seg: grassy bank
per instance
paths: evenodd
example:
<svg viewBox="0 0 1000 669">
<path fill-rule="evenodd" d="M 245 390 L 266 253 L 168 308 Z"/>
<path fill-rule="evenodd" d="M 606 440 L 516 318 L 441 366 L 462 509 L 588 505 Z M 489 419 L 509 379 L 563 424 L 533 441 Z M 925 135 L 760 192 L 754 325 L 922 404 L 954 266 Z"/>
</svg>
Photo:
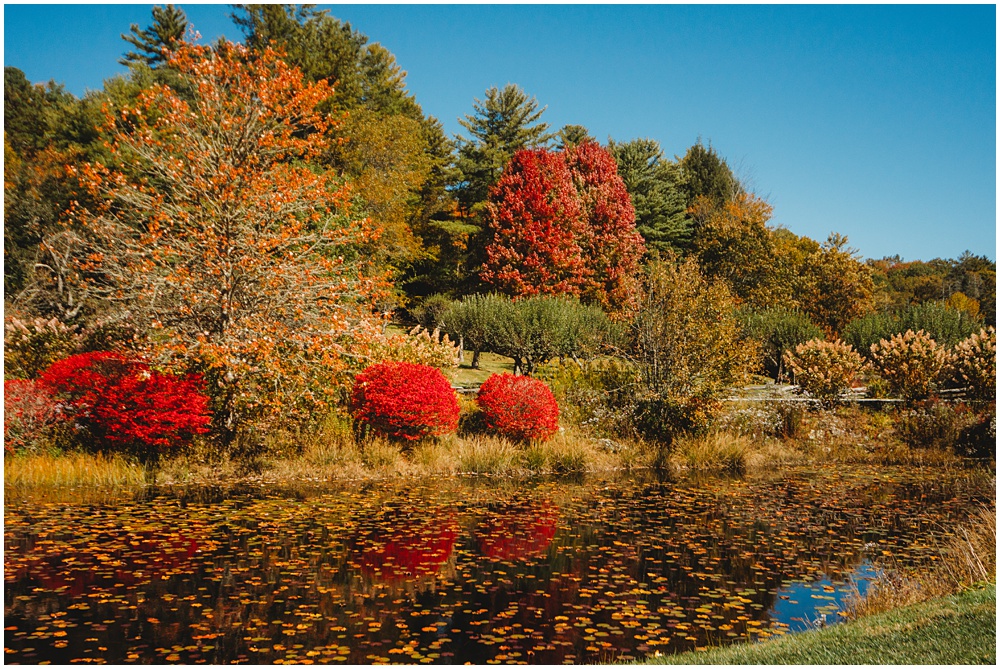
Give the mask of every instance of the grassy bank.
<svg viewBox="0 0 1000 669">
<path fill-rule="evenodd" d="M 461 398 L 463 420 L 457 435 L 403 444 L 377 438 L 358 441 L 347 417 L 334 415 L 307 430 L 280 430 L 260 436 L 251 447 L 242 446 L 225 455 L 202 443 L 162 457 L 156 476 L 158 483 L 231 483 L 237 480 L 350 480 L 471 474 L 514 477 L 581 472 L 601 472 L 649 468 L 667 469 L 675 477 L 691 472 L 750 473 L 787 465 L 865 464 L 926 466 L 935 468 L 964 467 L 967 463 L 945 445 L 906 445 L 897 434 L 900 419 L 895 413 L 844 407 L 831 411 L 810 411 L 798 406 L 778 406 L 765 403 L 734 404 L 707 433 L 676 438 L 670 446 L 614 434 L 612 439 L 589 426 L 574 426 L 569 416 L 556 436 L 544 444 L 518 444 L 487 433 L 473 399 Z M 5 486 L 130 486 L 144 483 L 142 467 L 120 456 L 108 457 L 71 451 L 55 457 L 53 445 L 37 448 L 35 452 L 5 456 Z M 503 361 L 486 359 L 486 367 Z"/>
<path fill-rule="evenodd" d="M 648 662 L 658 664 L 976 664 L 996 664 L 996 593 L 995 584 L 985 587 L 900 608 L 829 627 L 768 641 L 653 658 Z"/>
</svg>

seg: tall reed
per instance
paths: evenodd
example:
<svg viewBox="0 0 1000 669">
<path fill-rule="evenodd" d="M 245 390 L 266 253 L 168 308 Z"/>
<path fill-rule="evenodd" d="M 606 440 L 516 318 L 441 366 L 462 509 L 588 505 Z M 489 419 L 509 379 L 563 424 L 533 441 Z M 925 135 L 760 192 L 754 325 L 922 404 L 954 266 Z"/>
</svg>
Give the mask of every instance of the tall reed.
<svg viewBox="0 0 1000 669">
<path fill-rule="evenodd" d="M 4 485 L 16 487 L 80 487 L 84 486 L 107 487 L 123 487 L 142 486 L 147 480 L 147 472 L 140 464 L 117 454 L 108 455 L 75 451 L 56 455 L 48 453 L 8 455 L 4 457 Z"/>
<path fill-rule="evenodd" d="M 904 569 L 891 565 L 882 572 L 877 580 L 873 582 L 864 596 L 857 594 L 849 601 L 845 610 L 850 618 L 857 618 L 955 593 L 980 583 L 996 583 L 996 507 L 983 505 L 971 514 L 967 521 L 958 526 L 953 534 L 940 545 L 938 557 L 927 569 Z"/>
</svg>

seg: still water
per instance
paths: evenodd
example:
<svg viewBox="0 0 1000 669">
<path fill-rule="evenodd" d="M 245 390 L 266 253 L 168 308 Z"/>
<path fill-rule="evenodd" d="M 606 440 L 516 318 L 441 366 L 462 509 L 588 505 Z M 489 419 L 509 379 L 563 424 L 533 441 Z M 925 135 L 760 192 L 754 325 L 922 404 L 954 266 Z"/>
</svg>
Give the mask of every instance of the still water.
<svg viewBox="0 0 1000 669">
<path fill-rule="evenodd" d="M 8 494 L 5 503 L 5 659 L 7 663 L 421 663 L 588 663 L 626 660 L 746 639 L 763 639 L 838 620 L 848 593 L 864 589 L 883 558 L 914 564 L 931 559 L 944 536 L 989 494 L 962 474 L 913 469 L 857 468 L 845 471 L 792 469 L 751 478 L 708 478 L 661 481 L 647 475 L 603 479 L 511 481 L 454 478 L 407 482 L 338 484 L 325 487 L 258 486 L 227 489 L 152 489 L 138 495 L 73 500 Z"/>
</svg>

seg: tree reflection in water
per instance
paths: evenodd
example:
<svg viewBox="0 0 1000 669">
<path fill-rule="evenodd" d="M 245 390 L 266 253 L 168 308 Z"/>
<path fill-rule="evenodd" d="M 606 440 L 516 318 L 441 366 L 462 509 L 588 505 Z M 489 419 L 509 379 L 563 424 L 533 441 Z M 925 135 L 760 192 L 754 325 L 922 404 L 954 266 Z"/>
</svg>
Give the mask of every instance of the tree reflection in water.
<svg viewBox="0 0 1000 669">
<path fill-rule="evenodd" d="M 836 607 L 853 573 L 888 557 L 904 564 L 919 564 L 937 551 L 935 540 L 979 502 L 993 503 L 993 488 L 973 485 L 960 471 L 860 470 L 790 470 L 756 478 L 715 478 L 665 483 L 638 479 L 510 482 L 493 490 L 479 481 L 457 479 L 355 488 L 155 491 L 133 498 L 66 503 L 51 499 L 8 498 L 5 503 L 5 646 L 7 663 L 135 662 L 215 663 L 336 662 L 601 663 L 783 633 L 799 618 L 836 620 Z"/>
</svg>

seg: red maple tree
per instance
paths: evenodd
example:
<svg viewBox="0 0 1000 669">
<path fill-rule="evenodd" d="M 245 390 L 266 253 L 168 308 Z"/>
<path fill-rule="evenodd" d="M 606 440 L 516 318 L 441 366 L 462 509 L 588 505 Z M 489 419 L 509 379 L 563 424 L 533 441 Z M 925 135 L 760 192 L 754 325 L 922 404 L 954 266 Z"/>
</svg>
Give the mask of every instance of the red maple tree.
<svg viewBox="0 0 1000 669">
<path fill-rule="evenodd" d="M 487 207 L 487 231 L 486 260 L 480 273 L 480 279 L 505 293 L 515 296 L 530 296 L 540 294 L 579 294 L 587 279 L 588 270 L 579 241 L 584 232 L 581 206 L 567 165 L 561 154 L 542 149 L 524 149 L 514 154 L 499 181 L 491 190 Z"/>
<path fill-rule="evenodd" d="M 509 162 L 499 182 L 491 189 L 486 211 L 487 244 L 486 259 L 480 272 L 480 279 L 514 298 L 542 294 L 567 294 L 581 297 L 585 302 L 598 304 L 613 314 L 621 314 L 633 303 L 638 283 L 639 263 L 646 249 L 635 225 L 634 209 L 613 157 L 595 142 L 588 142 L 557 153 L 544 149 L 527 149 L 517 152 Z"/>
<path fill-rule="evenodd" d="M 627 189 L 617 170 L 617 163 L 612 155 L 595 142 L 588 142 L 567 148 L 564 153 L 582 208 L 585 222 L 584 233 L 578 240 L 589 271 L 589 279 L 582 295 L 584 299 L 598 304 L 611 314 L 619 314 L 632 305 L 638 293 L 640 262 L 645 252 L 645 246 L 642 236 L 635 228 L 635 212 Z"/>
</svg>

